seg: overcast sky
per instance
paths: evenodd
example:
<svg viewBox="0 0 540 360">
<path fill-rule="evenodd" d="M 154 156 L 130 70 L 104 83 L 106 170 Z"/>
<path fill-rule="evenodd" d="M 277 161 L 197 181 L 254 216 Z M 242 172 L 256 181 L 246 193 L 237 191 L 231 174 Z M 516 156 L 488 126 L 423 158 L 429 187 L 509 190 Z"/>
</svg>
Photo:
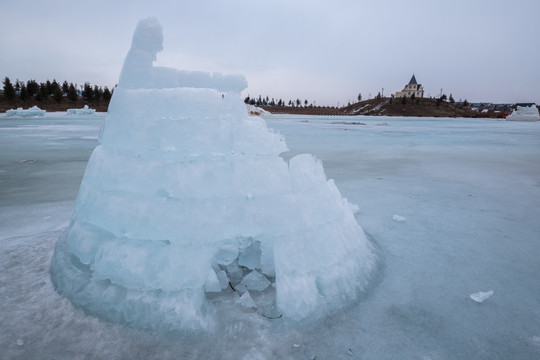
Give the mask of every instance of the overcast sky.
<svg viewBox="0 0 540 360">
<path fill-rule="evenodd" d="M 164 51 L 159 54 L 156 64 L 180 69 L 214 71 L 245 74 L 249 84 L 243 95 L 265 95 L 286 100 L 299 98 L 314 101 L 318 105 L 341 105 L 356 99 L 360 92 L 364 98 L 373 97 L 380 91 L 387 95 L 400 91 L 414 73 L 418 82 L 423 84 L 427 96 L 437 96 L 442 91 L 458 100 L 502 102 L 540 102 L 540 0 L 369 0 L 191 0 L 154 0 L 150 1 L 130 0 L 20 0 L 14 1 L 0 0 L 0 76 L 23 80 L 34 79 L 40 82 L 50 79 L 113 87 L 116 83 L 137 22 L 147 16 L 156 16 L 164 27 Z"/>
</svg>

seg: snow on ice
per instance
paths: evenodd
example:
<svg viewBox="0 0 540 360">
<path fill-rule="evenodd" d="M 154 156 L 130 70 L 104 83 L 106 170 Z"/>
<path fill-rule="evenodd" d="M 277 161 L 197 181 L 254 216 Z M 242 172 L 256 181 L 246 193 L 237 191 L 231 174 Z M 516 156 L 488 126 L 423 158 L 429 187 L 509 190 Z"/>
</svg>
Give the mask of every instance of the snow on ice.
<svg viewBox="0 0 540 360">
<path fill-rule="evenodd" d="M 287 150 L 283 137 L 267 128 L 263 119 L 249 116 L 239 93 L 247 86 L 244 76 L 188 71 L 152 66 L 157 53 L 162 50 L 162 27 L 154 17 L 138 23 L 100 135 L 100 145 L 96 147 L 87 165 L 70 225 L 57 242 L 51 266 L 51 277 L 58 291 L 87 312 L 101 318 L 139 328 L 166 332 L 212 330 L 221 302 L 226 303 L 239 291 L 243 294 L 239 301 L 243 306 L 253 307 L 259 299 L 266 307 L 271 306 L 290 321 L 319 318 L 354 301 L 365 289 L 376 260 L 371 244 L 354 218 L 351 204 L 343 198 L 332 180 L 327 180 L 321 163 L 311 155 L 301 154 L 286 161 L 278 155 Z M 248 290 L 257 294 L 253 299 Z"/>
</svg>

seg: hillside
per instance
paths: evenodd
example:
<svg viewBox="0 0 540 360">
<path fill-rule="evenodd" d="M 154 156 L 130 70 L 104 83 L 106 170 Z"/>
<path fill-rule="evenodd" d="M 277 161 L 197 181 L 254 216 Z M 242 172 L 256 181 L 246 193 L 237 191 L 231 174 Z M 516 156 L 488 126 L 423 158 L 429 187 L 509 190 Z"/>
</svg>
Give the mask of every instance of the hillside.
<svg viewBox="0 0 540 360">
<path fill-rule="evenodd" d="M 275 114 L 317 115 L 330 116 L 349 115 L 390 116 L 433 117 L 466 117 L 470 118 L 483 117 L 503 117 L 502 113 L 496 113 L 492 112 L 482 113 L 461 105 L 437 101 L 437 99 L 423 98 L 413 100 L 408 97 L 404 103 L 401 98 L 383 98 L 381 99 L 372 99 L 358 102 L 342 108 L 313 106 L 303 107 L 277 106 L 260 106 L 260 108 Z M 40 101 L 33 99 L 23 100 L 17 99 L 9 101 L 0 96 L 0 113 L 21 107 L 25 109 L 36 106 L 49 112 L 62 111 L 73 108 L 82 108 L 85 104 L 99 112 L 106 112 L 109 104 L 106 100 L 88 101 L 79 97 L 75 102 L 64 98 L 60 103 L 50 98 Z"/>
<path fill-rule="evenodd" d="M 482 113 L 472 110 L 468 107 L 443 101 L 437 101 L 437 99 L 425 98 L 412 99 L 408 98 L 404 101 L 400 98 L 383 98 L 379 99 L 371 99 L 355 103 L 348 106 L 339 108 L 321 107 L 289 107 L 267 106 L 261 106 L 264 110 L 274 113 L 314 115 L 347 115 L 394 116 L 429 117 L 466 117 L 470 118 L 485 117 L 504 117 L 501 113 L 490 112 Z"/>
</svg>

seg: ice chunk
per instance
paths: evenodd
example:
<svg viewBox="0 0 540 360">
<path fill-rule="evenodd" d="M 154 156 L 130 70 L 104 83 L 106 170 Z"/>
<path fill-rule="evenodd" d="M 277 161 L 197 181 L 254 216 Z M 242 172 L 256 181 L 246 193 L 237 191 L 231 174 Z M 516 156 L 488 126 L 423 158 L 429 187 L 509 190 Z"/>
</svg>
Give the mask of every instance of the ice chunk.
<svg viewBox="0 0 540 360">
<path fill-rule="evenodd" d="M 506 117 L 506 120 L 515 121 L 540 121 L 539 111 L 536 105 L 534 104 L 528 106 L 516 106 L 516 109 L 510 115 Z"/>
<path fill-rule="evenodd" d="M 237 257 L 239 252 L 238 246 L 235 244 L 226 244 L 221 247 L 218 251 L 215 260 L 217 264 L 222 265 L 228 265 L 232 263 Z"/>
<path fill-rule="evenodd" d="M 234 262 L 226 266 L 225 270 L 228 277 L 231 283 L 235 285 L 241 282 L 244 276 L 244 272 L 242 268 L 238 265 L 237 261 Z"/>
<path fill-rule="evenodd" d="M 222 286 L 219 279 L 217 275 L 213 269 L 210 269 L 210 270 L 204 284 L 205 290 L 207 292 L 219 292 L 222 290 Z"/>
<path fill-rule="evenodd" d="M 229 283 L 230 281 L 225 271 L 221 270 L 219 270 L 216 274 L 218 278 L 221 288 L 221 289 L 225 289 L 229 287 Z"/>
<path fill-rule="evenodd" d="M 6 111 L 6 116 L 11 117 L 41 117 L 45 115 L 46 111 L 47 110 L 43 110 L 36 106 L 34 106 L 28 109 L 24 109 L 20 107 L 15 110 L 11 109 Z"/>
<path fill-rule="evenodd" d="M 266 289 L 270 285 L 270 281 L 261 273 L 259 271 L 253 270 L 245 276 L 241 282 L 237 285 L 237 289 L 241 291 L 248 290 L 262 291 Z"/>
<path fill-rule="evenodd" d="M 392 219 L 397 222 L 402 222 L 406 221 L 406 217 L 405 217 L 398 215 L 393 215 Z"/>
<path fill-rule="evenodd" d="M 250 291 L 245 291 L 244 294 L 237 299 L 236 302 L 237 303 L 247 308 L 256 308 L 256 305 L 249 292 Z"/>
<path fill-rule="evenodd" d="M 250 116 L 269 116 L 273 115 L 269 112 L 263 109 L 253 105 L 248 104 L 247 106 L 246 104 L 247 110 Z"/>
<path fill-rule="evenodd" d="M 482 303 L 494 294 L 494 291 L 492 290 L 485 292 L 479 292 L 471 294 L 470 297 L 473 300 L 479 303 Z"/>
<path fill-rule="evenodd" d="M 536 346 L 540 347 L 540 336 L 532 336 L 529 340 L 530 343 Z"/>
<path fill-rule="evenodd" d="M 96 110 L 94 109 L 89 108 L 88 105 L 83 105 L 85 106 L 81 109 L 68 109 L 67 112 L 68 115 L 74 115 L 78 116 L 85 115 L 91 115 L 95 114 Z"/>
<path fill-rule="evenodd" d="M 245 249 L 241 253 L 238 260 L 238 264 L 252 270 L 261 268 L 261 254 L 260 243 L 259 241 L 255 241 Z"/>
</svg>

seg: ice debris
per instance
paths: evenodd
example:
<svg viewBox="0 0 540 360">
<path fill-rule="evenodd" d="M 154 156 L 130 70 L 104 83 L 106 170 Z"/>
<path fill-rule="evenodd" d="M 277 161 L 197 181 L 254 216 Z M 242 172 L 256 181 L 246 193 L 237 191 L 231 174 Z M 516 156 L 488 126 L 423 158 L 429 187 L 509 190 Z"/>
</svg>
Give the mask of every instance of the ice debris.
<svg viewBox="0 0 540 360">
<path fill-rule="evenodd" d="M 392 219 L 397 222 L 402 222 L 406 221 L 406 217 L 405 217 L 398 215 L 393 215 Z"/>
<path fill-rule="evenodd" d="M 92 109 L 87 106 L 89 105 L 83 105 L 85 106 L 81 109 L 68 109 L 67 112 L 68 115 L 75 115 L 79 116 L 86 115 L 94 115 L 96 111 L 95 109 Z"/>
<path fill-rule="evenodd" d="M 270 281 L 262 274 L 257 270 L 252 271 L 244 277 L 237 287 L 237 289 L 241 291 L 246 290 L 264 291 L 270 284 Z"/>
<path fill-rule="evenodd" d="M 479 303 L 482 303 L 494 294 L 494 291 L 492 290 L 485 292 L 479 292 L 471 294 L 470 297 L 473 300 Z"/>
<path fill-rule="evenodd" d="M 255 308 L 257 307 L 256 304 L 250 294 L 249 291 L 245 291 L 235 302 L 247 308 Z"/>
<path fill-rule="evenodd" d="M 45 115 L 46 111 L 41 109 L 37 106 L 34 106 L 28 109 L 24 109 L 20 107 L 15 110 L 11 109 L 6 111 L 6 116 L 11 117 L 41 117 Z"/>
</svg>

